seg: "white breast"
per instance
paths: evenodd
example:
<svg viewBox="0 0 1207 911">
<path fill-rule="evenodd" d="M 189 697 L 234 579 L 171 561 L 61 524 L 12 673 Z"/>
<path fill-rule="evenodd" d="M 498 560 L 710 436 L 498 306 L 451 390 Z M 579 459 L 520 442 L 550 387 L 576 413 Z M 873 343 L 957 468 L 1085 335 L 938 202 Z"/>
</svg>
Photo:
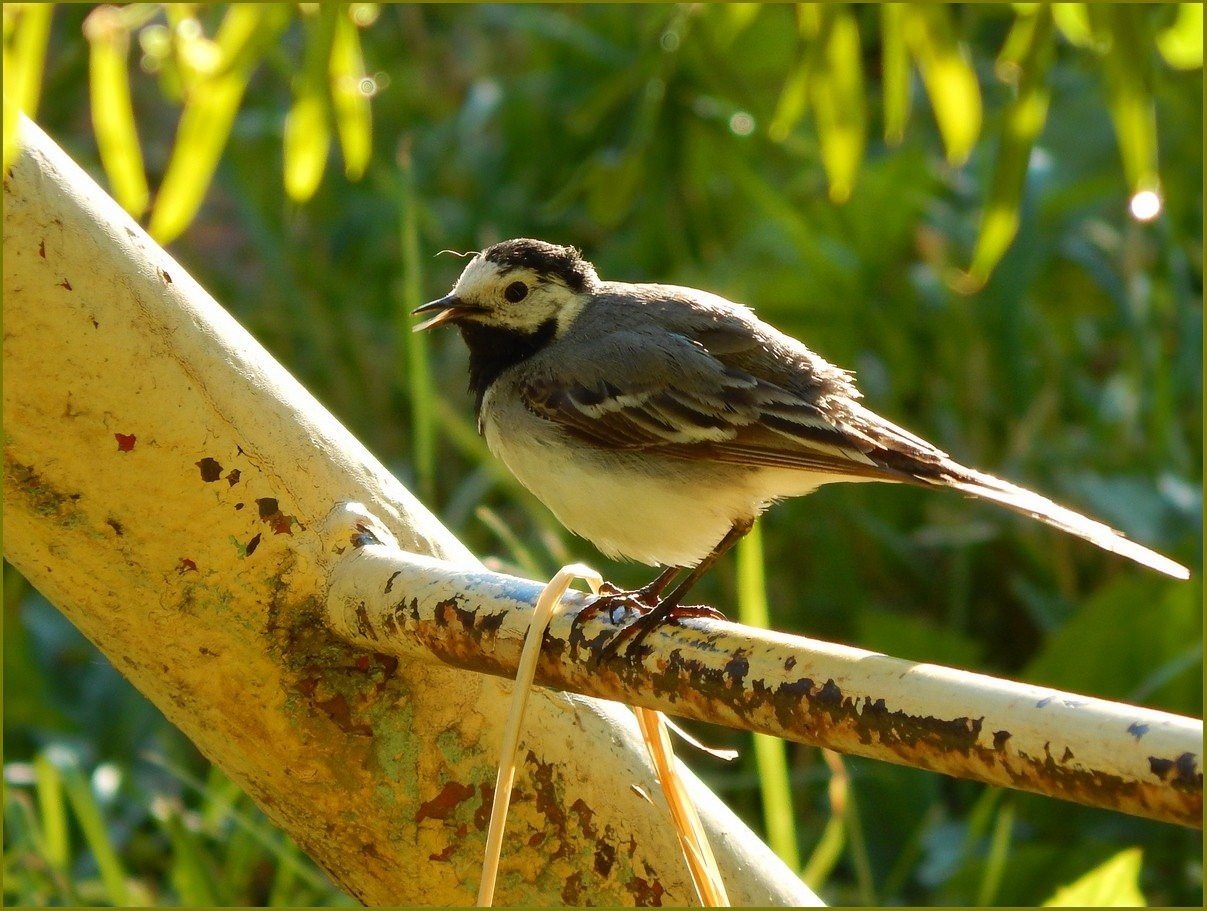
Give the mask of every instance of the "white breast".
<svg viewBox="0 0 1207 911">
<path fill-rule="evenodd" d="M 804 494 L 829 479 L 792 471 L 789 490 L 784 488 L 784 472 L 599 449 L 570 439 L 520 405 L 502 406 L 493 386 L 482 403 L 483 431 L 490 450 L 503 461 L 521 483 L 540 499 L 570 531 L 588 539 L 605 554 L 655 565 L 693 566 L 711 551 L 736 521 L 757 516 L 776 496 Z"/>
</svg>

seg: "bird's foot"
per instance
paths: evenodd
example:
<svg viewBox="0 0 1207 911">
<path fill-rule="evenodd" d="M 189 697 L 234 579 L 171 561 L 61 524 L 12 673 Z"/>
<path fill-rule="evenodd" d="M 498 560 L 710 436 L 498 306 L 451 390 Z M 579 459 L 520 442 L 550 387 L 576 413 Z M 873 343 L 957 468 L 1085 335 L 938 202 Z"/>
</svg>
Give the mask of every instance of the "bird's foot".
<svg viewBox="0 0 1207 911">
<path fill-rule="evenodd" d="M 708 605 L 682 605 L 661 603 L 651 608 L 647 607 L 638 617 L 621 627 L 605 645 L 600 653 L 599 660 L 603 661 L 613 656 L 626 641 L 630 643 L 625 654 L 632 653 L 653 630 L 664 623 L 676 623 L 683 620 L 701 618 L 719 620 L 729 620 L 724 613 Z"/>
</svg>

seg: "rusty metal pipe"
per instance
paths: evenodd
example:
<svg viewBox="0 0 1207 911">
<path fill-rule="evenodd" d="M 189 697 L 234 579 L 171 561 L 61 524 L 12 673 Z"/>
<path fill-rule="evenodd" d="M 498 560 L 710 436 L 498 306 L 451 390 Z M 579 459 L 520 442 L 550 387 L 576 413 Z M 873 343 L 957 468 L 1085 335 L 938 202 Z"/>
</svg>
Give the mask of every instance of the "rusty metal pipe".
<svg viewBox="0 0 1207 911">
<path fill-rule="evenodd" d="M 632 658 L 624 653 L 599 662 L 601 648 L 615 631 L 614 619 L 601 614 L 576 624 L 576 616 L 594 598 L 572 592 L 547 631 L 535 682 L 542 686 L 658 709 L 670 714 L 773 735 L 799 742 L 1192 827 L 1202 827 L 1202 721 L 1191 718 L 935 665 L 910 662 L 856 648 L 702 618 L 655 630 Z M 336 633 L 354 644 L 390 655 L 436 660 L 455 667 L 506 677 L 514 676 L 539 583 L 405 553 L 363 511 L 341 509 L 328 520 L 329 580 L 328 618 Z"/>
</svg>

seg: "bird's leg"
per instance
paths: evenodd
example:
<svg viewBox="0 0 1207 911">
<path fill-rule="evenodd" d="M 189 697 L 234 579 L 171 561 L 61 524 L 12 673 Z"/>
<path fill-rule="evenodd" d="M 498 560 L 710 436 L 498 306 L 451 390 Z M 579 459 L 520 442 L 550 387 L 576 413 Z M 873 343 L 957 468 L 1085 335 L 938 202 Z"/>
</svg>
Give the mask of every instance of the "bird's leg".
<svg viewBox="0 0 1207 911">
<path fill-rule="evenodd" d="M 717 619 L 726 619 L 724 614 L 714 608 L 703 606 L 682 607 L 680 602 L 695 583 L 729 550 L 753 527 L 753 519 L 744 519 L 735 523 L 714 549 L 693 568 L 671 593 L 657 602 L 653 609 L 639 617 L 619 631 L 605 646 L 601 653 L 601 659 L 615 653 L 623 642 L 635 636 L 631 648 L 640 643 L 655 627 L 668 620 L 705 616 Z M 670 583 L 668 578 L 662 587 Z M 662 575 L 655 582 L 662 581 Z"/>
<path fill-rule="evenodd" d="M 619 606 L 627 606 L 643 614 L 653 609 L 664 591 L 681 571 L 682 567 L 672 566 L 667 568 L 654 579 L 641 588 L 630 591 L 623 590 L 610 583 L 601 584 L 599 596 L 589 605 L 579 612 L 572 623 L 576 626 L 603 610 Z"/>
</svg>

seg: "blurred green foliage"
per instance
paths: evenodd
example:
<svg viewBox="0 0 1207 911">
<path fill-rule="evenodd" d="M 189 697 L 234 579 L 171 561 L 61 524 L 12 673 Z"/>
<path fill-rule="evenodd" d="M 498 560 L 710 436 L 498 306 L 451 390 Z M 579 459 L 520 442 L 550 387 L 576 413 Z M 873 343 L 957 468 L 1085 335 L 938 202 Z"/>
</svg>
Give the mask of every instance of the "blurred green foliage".
<svg viewBox="0 0 1207 911">
<path fill-rule="evenodd" d="M 1182 5 L 734 6 L 125 6 L 120 12 L 60 6 L 51 18 L 5 5 L 5 85 L 60 143 L 173 245 L 174 255 L 470 546 L 502 569 L 540 576 L 577 557 L 624 584 L 645 581 L 646 569 L 609 564 L 565 531 L 487 455 L 474 429 L 461 342 L 451 333 L 415 342 L 406 310 L 447 290 L 463 261 L 433 254 L 523 234 L 581 246 L 606 278 L 694 284 L 740 301 L 858 376 L 870 406 L 969 462 L 1077 505 L 1193 567 L 1195 582 L 1173 583 L 1046 528 L 952 495 L 856 484 L 780 505 L 762 523 L 761 546 L 702 582 L 700 596 L 717 605 L 766 605 L 772 626 L 1190 714 L 1202 715 L 1202 77 L 1201 6 Z M 5 571 L 5 901 L 11 903 L 348 904 L 347 900 L 15 573 Z M 706 741 L 745 750 L 733 765 L 700 756 L 692 764 L 754 828 L 793 842 L 808 880 L 832 903 L 1036 904 L 1057 896 L 1144 896 L 1151 904 L 1202 904 L 1201 833 L 856 759 L 827 764 L 816 750 L 790 745 L 771 752 L 736 732 L 708 729 Z M 1141 223 L 1128 210 L 1146 188 L 1159 193 L 1160 215 Z"/>
</svg>

